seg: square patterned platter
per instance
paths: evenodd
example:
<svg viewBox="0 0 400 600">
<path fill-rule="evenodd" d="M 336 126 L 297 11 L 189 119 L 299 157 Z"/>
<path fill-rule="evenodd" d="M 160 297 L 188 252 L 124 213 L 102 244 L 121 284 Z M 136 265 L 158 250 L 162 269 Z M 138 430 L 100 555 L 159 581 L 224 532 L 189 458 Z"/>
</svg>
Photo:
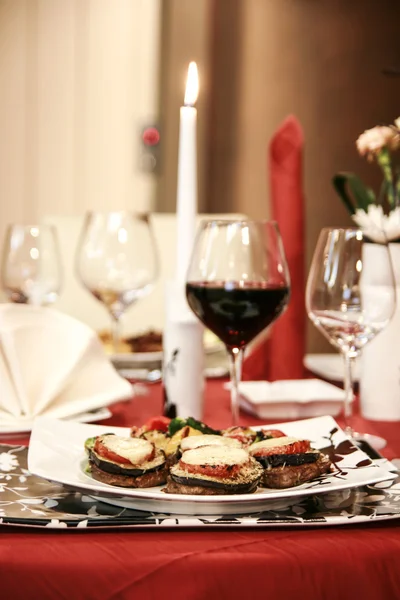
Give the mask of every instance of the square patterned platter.
<svg viewBox="0 0 400 600">
<path fill-rule="evenodd" d="M 205 530 L 219 528 L 236 528 L 295 527 L 366 524 L 400 518 L 400 477 L 394 480 L 335 492 L 267 502 L 263 510 L 252 514 L 216 515 L 212 516 L 196 515 L 192 516 L 150 512 L 112 506 L 81 493 L 67 490 L 60 484 L 51 483 L 30 473 L 27 468 L 27 447 L 0 445 L 0 525 L 40 528 L 44 530 L 61 529 L 71 531 L 89 531 L 95 529 L 123 529 L 127 528 L 148 530 L 186 528 Z M 385 459 L 376 457 L 372 451 L 373 463 L 387 470 L 395 468 Z"/>
<path fill-rule="evenodd" d="M 48 419 L 43 417 L 36 419 L 32 433 L 28 456 L 28 468 L 31 473 L 55 483 L 61 484 L 72 490 L 91 496 L 119 507 L 152 512 L 185 515 L 224 515 L 256 513 L 267 509 L 273 500 L 292 504 L 307 496 L 330 492 L 337 492 L 392 479 L 393 475 L 386 466 L 372 460 L 363 452 L 351 443 L 332 417 L 327 416 L 268 426 L 278 428 L 288 435 L 311 440 L 312 446 L 329 455 L 333 465 L 332 472 L 295 488 L 281 490 L 260 488 L 253 494 L 219 496 L 188 496 L 176 494 L 165 494 L 160 487 L 141 489 L 129 489 L 112 486 L 96 481 L 86 473 L 87 460 L 84 450 L 84 442 L 86 438 L 105 433 L 115 433 L 129 436 L 129 429 L 94 425 L 80 424 Z"/>
</svg>

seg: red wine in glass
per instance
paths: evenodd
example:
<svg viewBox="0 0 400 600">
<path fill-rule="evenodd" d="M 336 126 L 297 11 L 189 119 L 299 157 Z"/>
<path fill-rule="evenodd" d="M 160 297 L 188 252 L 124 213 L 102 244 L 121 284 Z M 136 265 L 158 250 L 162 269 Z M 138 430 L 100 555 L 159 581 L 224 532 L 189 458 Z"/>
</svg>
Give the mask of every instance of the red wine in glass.
<svg viewBox="0 0 400 600">
<path fill-rule="evenodd" d="M 195 242 L 186 280 L 186 293 L 188 304 L 196 316 L 225 344 L 230 358 L 231 374 L 231 405 L 233 426 L 238 423 L 239 410 L 238 403 L 238 385 L 240 381 L 241 363 L 245 347 L 250 342 L 280 316 L 289 302 L 290 278 L 278 225 L 274 222 L 241 220 L 216 220 L 202 222 Z"/>
<path fill-rule="evenodd" d="M 289 288 L 285 285 L 274 286 L 265 282 L 246 282 L 241 285 L 227 282 L 188 282 L 186 286 L 186 295 L 189 306 L 199 319 L 214 333 L 223 341 L 227 348 L 243 348 L 274 321 L 284 310 L 289 300 Z"/>
</svg>

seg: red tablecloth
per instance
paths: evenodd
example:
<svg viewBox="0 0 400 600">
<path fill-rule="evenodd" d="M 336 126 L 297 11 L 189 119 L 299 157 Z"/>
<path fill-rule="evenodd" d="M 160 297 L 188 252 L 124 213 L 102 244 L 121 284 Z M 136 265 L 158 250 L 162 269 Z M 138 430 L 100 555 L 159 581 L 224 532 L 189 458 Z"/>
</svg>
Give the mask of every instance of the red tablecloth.
<svg viewBox="0 0 400 600">
<path fill-rule="evenodd" d="M 249 598 L 335 600 L 352 598 L 396 600 L 400 599 L 400 522 L 395 521 L 380 524 L 306 529 L 227 530 L 103 531 L 42 531 L 0 527 L 0 596 L 5 599 L 43 600 L 48 599 L 85 600 L 120 599 L 157 600 L 162 597 L 177 600 L 245 599 Z M 161 410 L 161 388 L 157 385 L 150 388 L 150 394 L 114 407 L 114 417 L 108 423 L 117 425 L 138 424 Z M 210 382 L 207 386 L 205 420 L 216 427 L 226 425 L 229 412 L 229 399 L 220 382 Z M 387 438 L 389 443 L 385 453 L 389 458 L 400 455 L 400 424 L 368 423 L 359 421 L 359 429 L 379 433 Z M 255 424 L 256 420 L 243 415 L 243 423 Z"/>
</svg>

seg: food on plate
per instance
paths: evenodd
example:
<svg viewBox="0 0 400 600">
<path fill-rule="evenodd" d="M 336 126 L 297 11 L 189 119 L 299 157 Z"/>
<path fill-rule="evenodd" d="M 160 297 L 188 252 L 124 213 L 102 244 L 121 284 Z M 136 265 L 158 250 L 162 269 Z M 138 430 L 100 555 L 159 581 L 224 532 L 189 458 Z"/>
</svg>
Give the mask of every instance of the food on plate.
<svg viewBox="0 0 400 600">
<path fill-rule="evenodd" d="M 167 475 L 166 460 L 164 452 L 156 447 L 153 443 L 146 439 L 126 437 L 112 434 L 105 434 L 86 440 L 85 447 L 88 454 L 90 472 L 93 478 L 107 484 L 125 487 L 143 488 L 161 485 L 166 482 Z"/>
<path fill-rule="evenodd" d="M 158 352 L 162 351 L 162 333 L 154 330 L 150 330 L 144 333 L 126 338 L 126 342 L 131 346 L 131 352 L 143 353 L 150 352 Z"/>
<path fill-rule="evenodd" d="M 204 423 L 193 418 L 194 417 L 182 418 L 178 417 L 171 420 L 166 417 L 157 417 L 149 420 L 142 428 L 131 427 L 131 435 L 137 437 L 144 437 L 154 442 L 157 447 L 162 449 L 165 453 L 169 467 L 179 459 L 181 442 L 185 438 L 195 436 L 200 436 L 205 434 L 220 435 L 220 432 L 211 428 Z"/>
<path fill-rule="evenodd" d="M 97 334 L 103 346 L 104 351 L 108 354 L 112 354 L 116 352 L 115 351 L 113 340 L 111 332 L 107 331 L 102 331 Z M 131 352 L 131 348 L 129 344 L 125 340 L 121 339 L 118 343 L 118 347 L 117 352 L 123 354 Z"/>
<path fill-rule="evenodd" d="M 134 336 L 126 337 L 119 342 L 117 352 L 123 354 L 135 352 L 134 353 L 162 352 L 162 333 L 157 331 L 149 330 L 150 331 Z M 105 350 L 108 354 L 114 354 L 115 352 L 112 335 L 110 331 L 100 331 L 98 336 L 102 343 Z"/>
<path fill-rule="evenodd" d="M 147 331 L 139 334 L 127 336 L 120 340 L 118 347 L 118 353 L 145 353 L 162 352 L 163 340 L 162 332 L 151 329 Z M 98 335 L 104 347 L 105 351 L 109 354 L 115 354 L 112 334 L 109 330 L 99 331 Z M 204 336 L 204 344 L 205 348 L 211 350 L 223 348 L 222 342 L 211 332 L 206 329 Z"/>
<path fill-rule="evenodd" d="M 221 431 L 214 429 L 210 427 L 204 423 L 191 417 L 186 418 L 176 417 L 170 421 L 168 428 L 169 435 L 172 435 L 182 428 L 188 426 L 199 431 L 204 434 L 212 434 L 221 435 Z"/>
<path fill-rule="evenodd" d="M 256 490 L 263 472 L 263 468 L 245 449 L 236 447 L 211 445 L 192 449 L 183 452 L 178 463 L 171 467 L 167 483 L 164 492 L 171 493 L 193 495 L 220 495 L 252 493 Z"/>
<path fill-rule="evenodd" d="M 242 443 L 238 440 L 233 438 L 225 437 L 218 435 L 202 434 L 199 436 L 195 436 L 187 437 L 183 438 L 180 444 L 180 449 L 181 453 L 186 451 L 205 446 L 217 446 L 242 448 Z"/>
<path fill-rule="evenodd" d="M 285 434 L 279 430 L 261 429 L 257 431 L 253 429 L 239 426 L 234 426 L 228 428 L 221 431 L 222 436 L 239 440 L 244 446 L 266 439 L 285 436 Z"/>
<path fill-rule="evenodd" d="M 199 426 L 195 428 L 186 424 L 187 420 L 181 419 L 170 419 L 166 417 L 156 417 L 148 421 L 145 425 L 140 428 L 136 427 L 132 427 L 130 433 L 131 437 L 139 437 L 147 439 L 164 452 L 169 465 L 174 464 L 178 458 L 180 444 L 184 438 L 192 436 L 199 436 L 203 435 L 200 429 L 201 423 L 193 419 L 189 419 L 189 421 Z M 173 425 L 173 421 L 179 422 L 179 427 L 177 422 Z"/>
<path fill-rule="evenodd" d="M 204 423 L 191 417 L 170 419 L 163 416 L 150 418 L 143 426 L 131 428 L 129 437 L 106 434 L 87 439 L 85 445 L 89 460 L 90 472 L 94 478 L 111 485 L 126 487 L 151 487 L 166 484 L 165 493 L 212 495 L 240 494 L 254 492 L 258 485 L 269 488 L 290 488 L 315 479 L 331 470 L 331 463 L 328 457 L 312 447 L 309 440 L 286 436 L 281 430 L 263 428 L 256 430 L 244 427 L 232 427 L 222 430 L 213 429 Z"/>
<path fill-rule="evenodd" d="M 284 488 L 293 487 L 312 480 L 330 471 L 331 465 L 329 458 L 317 450 L 311 448 L 310 440 L 299 439 L 285 436 L 276 438 L 267 439 L 253 444 L 248 448 L 249 454 L 255 458 L 262 466 L 264 470 L 261 480 L 261 485 L 268 488 Z"/>
</svg>

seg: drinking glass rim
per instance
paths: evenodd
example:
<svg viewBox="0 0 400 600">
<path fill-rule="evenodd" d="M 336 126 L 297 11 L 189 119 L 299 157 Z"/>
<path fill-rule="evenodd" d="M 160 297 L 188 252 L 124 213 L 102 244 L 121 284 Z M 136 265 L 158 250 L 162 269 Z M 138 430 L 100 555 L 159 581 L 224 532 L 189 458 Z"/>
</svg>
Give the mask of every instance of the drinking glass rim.
<svg viewBox="0 0 400 600">
<path fill-rule="evenodd" d="M 278 228 L 278 222 L 274 219 L 259 219 L 261 220 L 253 219 L 233 219 L 235 218 L 229 219 L 218 218 L 216 219 L 202 219 L 200 223 L 202 226 L 210 224 L 223 225 L 229 225 L 233 224 L 242 225 L 272 225 Z"/>
<path fill-rule="evenodd" d="M 111 211 L 103 210 L 97 210 L 93 209 L 85 212 L 85 216 L 86 218 L 93 215 L 105 216 L 114 215 L 128 215 L 144 219 L 149 219 L 152 213 L 149 211 L 145 211 L 123 210 L 115 210 Z"/>
<path fill-rule="evenodd" d="M 328 226 L 321 229 L 318 235 L 318 239 L 321 239 L 323 235 L 327 235 L 334 232 L 345 234 L 347 233 L 352 234 L 361 234 L 360 238 L 357 237 L 357 240 L 366 243 L 370 243 L 379 246 L 385 246 L 389 247 L 391 242 L 385 235 L 385 241 L 375 242 L 370 238 L 363 228 L 359 227 L 330 227 Z"/>
<path fill-rule="evenodd" d="M 361 232 L 364 236 L 365 234 L 362 228 L 358 227 L 344 227 L 326 226 L 321 229 L 321 233 L 325 231 L 348 231 Z"/>
<path fill-rule="evenodd" d="M 57 232 L 57 228 L 55 225 L 48 223 L 31 223 L 25 224 L 16 222 L 12 222 L 7 225 L 6 229 L 9 231 L 14 228 L 19 228 L 25 230 L 38 229 L 40 233 L 41 228 L 42 229 L 46 229 L 51 230 L 55 232 Z"/>
</svg>

